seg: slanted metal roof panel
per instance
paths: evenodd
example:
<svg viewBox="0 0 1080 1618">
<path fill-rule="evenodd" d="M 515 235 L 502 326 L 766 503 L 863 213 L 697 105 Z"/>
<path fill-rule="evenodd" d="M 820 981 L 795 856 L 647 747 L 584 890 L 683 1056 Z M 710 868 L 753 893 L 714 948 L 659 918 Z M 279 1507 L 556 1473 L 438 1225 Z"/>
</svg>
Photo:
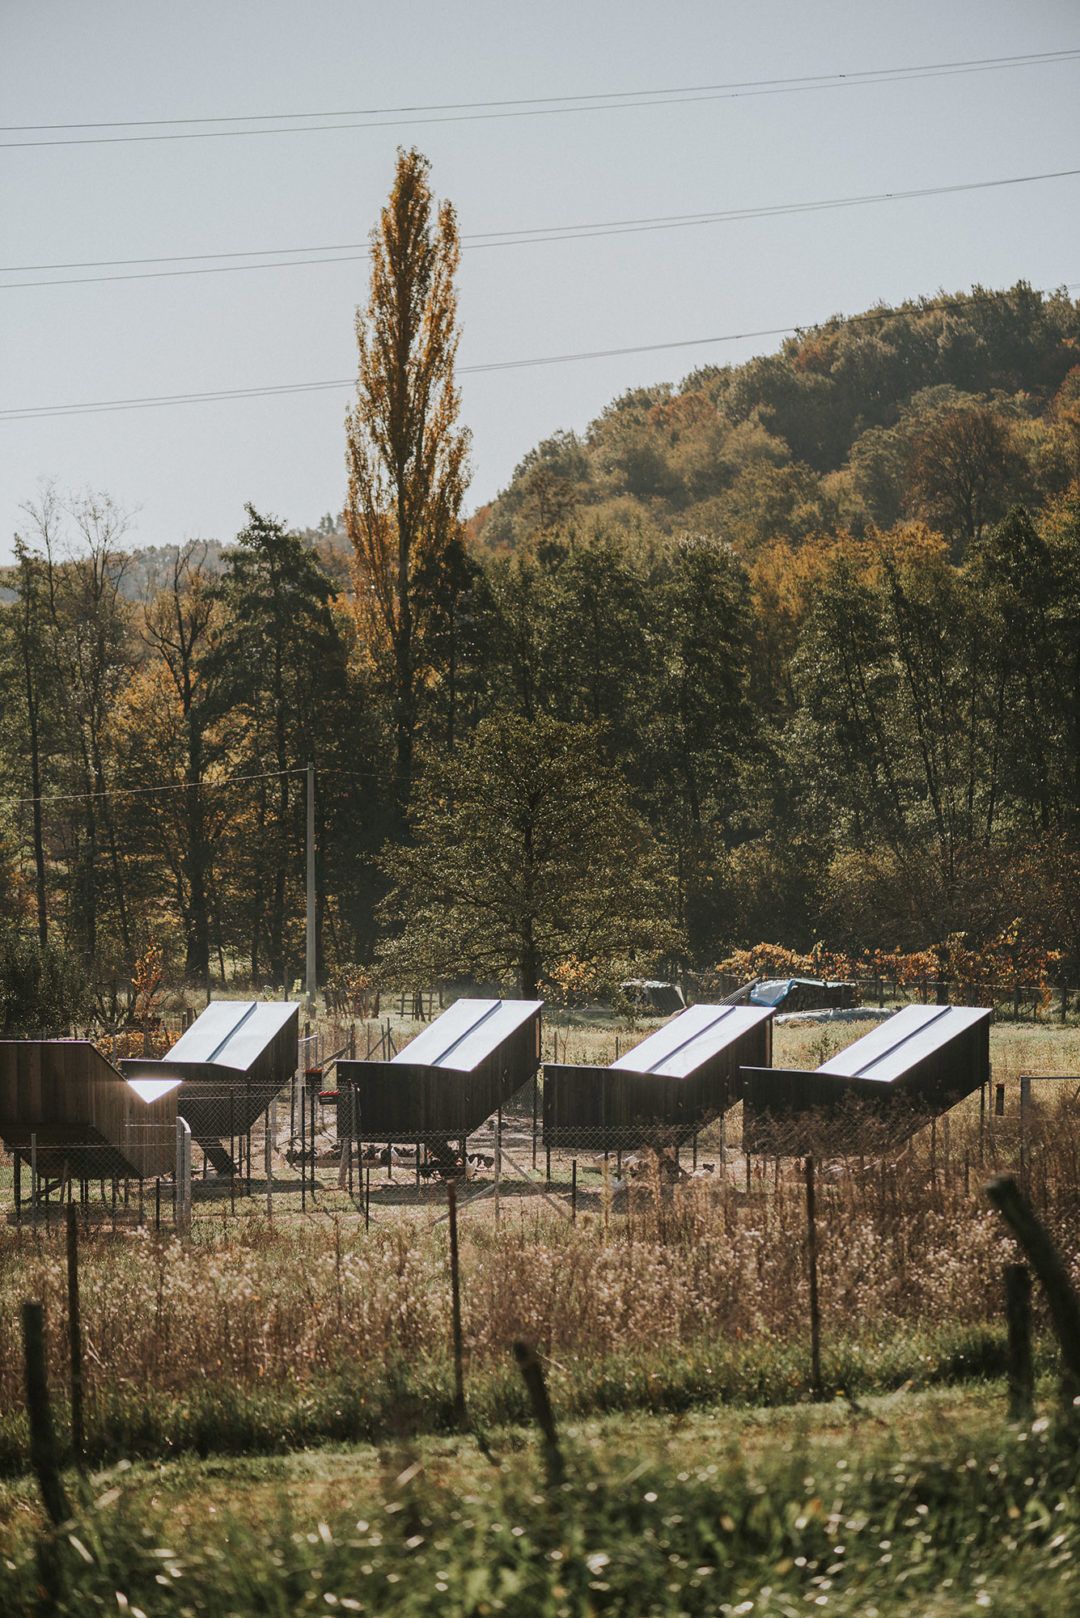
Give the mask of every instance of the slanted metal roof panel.
<svg viewBox="0 0 1080 1618">
<path fill-rule="evenodd" d="M 911 1005 L 904 1008 L 819 1067 L 818 1073 L 888 1083 L 893 1082 L 969 1028 L 991 1016 L 990 1009 L 950 1006 Z"/>
<path fill-rule="evenodd" d="M 299 1009 L 296 1003 L 284 1001 L 212 1001 L 166 1055 L 165 1062 L 210 1063 L 246 1072 Z"/>
<path fill-rule="evenodd" d="M 391 1062 L 466 1072 L 471 1071 L 541 1009 L 543 1001 L 504 1000 L 479 998 L 464 998 L 458 1000 L 396 1055 Z"/>
<path fill-rule="evenodd" d="M 695 1072 L 702 1063 L 772 1016 L 772 1007 L 695 1005 L 681 1012 L 611 1065 L 611 1069 L 676 1078 L 686 1077 Z"/>
</svg>

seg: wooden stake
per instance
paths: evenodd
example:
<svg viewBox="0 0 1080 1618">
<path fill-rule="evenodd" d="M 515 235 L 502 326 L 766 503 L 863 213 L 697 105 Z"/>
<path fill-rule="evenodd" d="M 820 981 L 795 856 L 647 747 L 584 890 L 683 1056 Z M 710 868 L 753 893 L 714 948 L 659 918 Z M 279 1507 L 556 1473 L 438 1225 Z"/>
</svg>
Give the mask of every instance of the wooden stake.
<svg viewBox="0 0 1080 1618">
<path fill-rule="evenodd" d="M 805 1162 L 807 1232 L 807 1247 L 809 1278 L 809 1295 L 811 1342 L 811 1374 L 812 1392 L 815 1399 L 821 1399 L 823 1395 L 820 1350 L 820 1315 L 818 1285 L 818 1262 L 816 1219 L 816 1201 L 813 1156 L 808 1156 Z"/>
<path fill-rule="evenodd" d="M 84 1465 L 85 1447 L 83 1397 L 82 1348 L 79 1295 L 77 1211 L 70 1201 L 67 1208 L 67 1249 L 68 1317 L 70 1372 L 70 1403 L 73 1453 L 76 1465 L 81 1471 Z"/>
<path fill-rule="evenodd" d="M 452 1178 L 448 1184 L 449 1229 L 452 1315 L 452 1338 L 454 1365 L 454 1411 L 456 1420 L 463 1428 L 466 1422 L 466 1412 L 463 1371 L 463 1342 L 461 1314 L 456 1185 Z"/>
<path fill-rule="evenodd" d="M 565 1479 L 565 1466 L 540 1360 L 534 1349 L 519 1340 L 513 1344 L 514 1357 L 524 1380 L 533 1415 L 544 1441 L 544 1453 L 549 1485 L 557 1488 Z"/>
<path fill-rule="evenodd" d="M 1047 1231 L 1011 1176 L 1001 1175 L 991 1180 L 986 1187 L 987 1197 L 1004 1219 L 1023 1249 L 1045 1292 L 1055 1332 L 1058 1338 L 1064 1370 L 1063 1392 L 1068 1406 L 1080 1393 L 1080 1298 L 1072 1285 L 1066 1266 Z"/>
<path fill-rule="evenodd" d="M 1004 1270 L 1004 1280 L 1008 1349 L 1007 1378 L 1009 1420 L 1031 1420 L 1034 1404 L 1034 1377 L 1032 1351 L 1031 1277 L 1024 1264 L 1008 1264 Z"/>
<path fill-rule="evenodd" d="M 30 1434 L 31 1464 L 37 1480 L 45 1509 L 53 1525 L 57 1526 L 69 1519 L 70 1511 L 60 1474 L 47 1382 L 43 1306 L 39 1301 L 25 1301 L 22 1307 L 22 1325 L 24 1346 L 26 1399 Z"/>
</svg>

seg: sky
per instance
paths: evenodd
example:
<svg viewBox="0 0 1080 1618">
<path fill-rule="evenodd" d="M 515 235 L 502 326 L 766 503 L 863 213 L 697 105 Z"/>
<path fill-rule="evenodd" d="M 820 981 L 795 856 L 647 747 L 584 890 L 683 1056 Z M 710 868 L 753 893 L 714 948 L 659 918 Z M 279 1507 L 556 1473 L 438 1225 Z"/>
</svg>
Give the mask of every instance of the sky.
<svg viewBox="0 0 1080 1618">
<path fill-rule="evenodd" d="M 130 517 L 129 545 L 235 535 L 248 502 L 301 528 L 342 507 L 347 388 L 14 421 L 2 411 L 351 378 L 355 373 L 354 309 L 367 298 L 363 260 L 146 278 L 177 263 L 47 271 L 19 267 L 363 244 L 391 184 L 396 146 L 415 143 L 431 159 L 434 190 L 455 202 L 463 236 L 750 208 L 1010 178 L 1080 167 L 1080 61 L 768 94 L 702 94 L 657 104 L 484 118 L 393 111 L 365 119 L 370 126 L 222 138 L 115 142 L 104 135 L 181 133 L 193 126 L 26 131 L 25 126 L 235 117 L 666 90 L 909 67 L 1080 47 L 1075 0 L 800 0 L 585 0 L 344 3 L 340 0 L 1 0 L 0 42 L 0 561 L 45 479 L 68 491 L 105 490 Z M 882 301 L 1027 280 L 1040 288 L 1080 282 L 1080 177 L 782 216 L 519 245 L 466 246 L 459 279 L 462 367 L 805 325 Z M 779 337 L 751 337 L 696 347 L 462 375 L 463 417 L 473 433 L 470 509 L 494 496 L 532 446 L 559 429 L 580 429 L 622 391 L 776 348 Z M 61 285 L 13 283 L 126 274 L 145 278 Z"/>
</svg>

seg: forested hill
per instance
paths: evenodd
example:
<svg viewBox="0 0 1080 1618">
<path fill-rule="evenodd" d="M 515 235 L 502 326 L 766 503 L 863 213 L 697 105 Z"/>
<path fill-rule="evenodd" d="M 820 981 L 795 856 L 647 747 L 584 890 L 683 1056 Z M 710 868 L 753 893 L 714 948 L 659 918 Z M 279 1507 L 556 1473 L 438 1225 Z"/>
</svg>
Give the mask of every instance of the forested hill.
<svg viewBox="0 0 1080 1618">
<path fill-rule="evenodd" d="M 472 519 L 473 534 L 492 549 L 513 548 L 534 534 L 592 518 L 604 525 L 721 535 L 748 557 L 769 540 L 801 541 L 811 534 L 846 530 L 856 535 L 907 518 L 925 518 L 960 548 L 1018 500 L 1037 505 L 1066 486 L 1075 469 L 1080 417 L 1080 305 L 1061 292 L 1047 297 L 1022 282 L 1007 291 L 924 298 L 830 321 L 786 341 L 778 352 L 735 366 L 706 366 L 691 373 L 681 384 L 632 389 L 609 405 L 582 435 L 560 431 L 524 457 L 506 489 Z"/>
<path fill-rule="evenodd" d="M 317 770 L 317 924 L 324 970 L 402 985 L 471 979 L 557 995 L 685 964 L 701 970 L 760 940 L 851 952 L 936 950 L 951 975 L 960 950 L 1027 984 L 1080 972 L 1080 318 L 1075 303 L 1020 287 L 836 321 L 761 359 L 620 399 L 583 434 L 541 445 L 462 545 L 456 521 L 416 532 L 407 570 L 385 506 L 348 540 L 334 516 L 299 531 L 252 508 L 237 541 L 122 551 L 123 522 L 107 496 L 52 502 L 19 550 L 0 609 L 0 1002 L 44 937 L 110 996 L 152 948 L 192 980 L 287 985 L 305 954 L 306 762 Z"/>
</svg>

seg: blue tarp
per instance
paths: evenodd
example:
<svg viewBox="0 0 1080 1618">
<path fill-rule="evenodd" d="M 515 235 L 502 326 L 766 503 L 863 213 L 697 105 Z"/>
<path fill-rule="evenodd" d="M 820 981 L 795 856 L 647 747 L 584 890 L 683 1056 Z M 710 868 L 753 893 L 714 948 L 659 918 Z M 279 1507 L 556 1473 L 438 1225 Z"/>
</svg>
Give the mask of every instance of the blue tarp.
<svg viewBox="0 0 1080 1618">
<path fill-rule="evenodd" d="M 796 985 L 813 983 L 815 987 L 824 985 L 812 980 L 784 979 L 759 982 L 750 992 L 749 1000 L 752 1004 L 775 1007 L 781 1005 Z"/>
<path fill-rule="evenodd" d="M 787 1005 L 792 1009 L 802 1010 L 853 1005 L 857 997 L 855 983 L 797 978 L 761 981 L 750 991 L 749 1002 L 756 1005 L 777 1008 Z"/>
</svg>

